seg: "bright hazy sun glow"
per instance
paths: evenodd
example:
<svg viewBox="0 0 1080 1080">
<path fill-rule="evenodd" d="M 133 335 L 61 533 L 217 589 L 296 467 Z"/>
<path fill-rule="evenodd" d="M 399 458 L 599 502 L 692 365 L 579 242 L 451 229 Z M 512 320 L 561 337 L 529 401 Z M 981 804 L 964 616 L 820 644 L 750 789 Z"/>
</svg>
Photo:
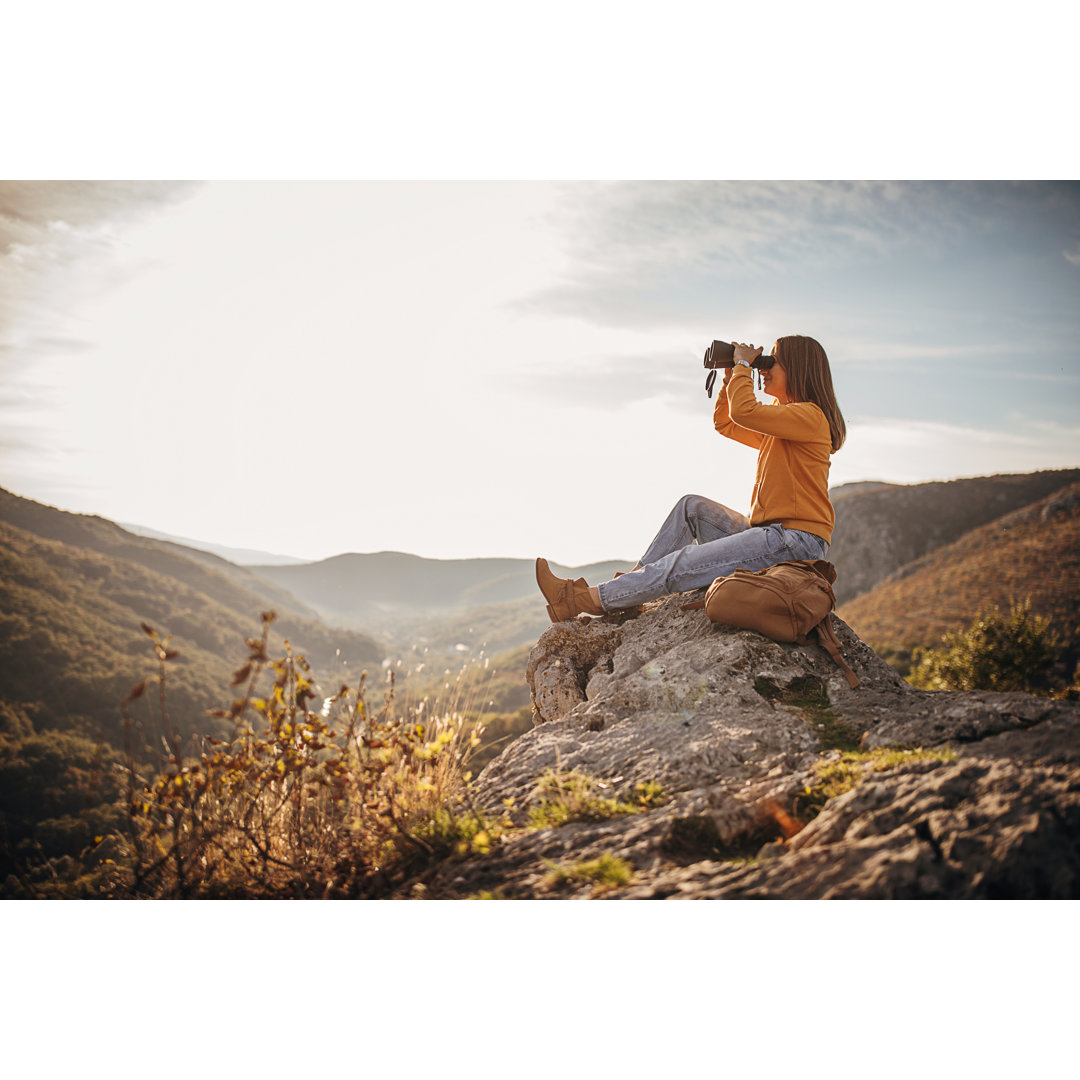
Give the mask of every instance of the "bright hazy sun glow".
<svg viewBox="0 0 1080 1080">
<path fill-rule="evenodd" d="M 194 186 L 0 184 L 2 412 L 0 483 L 20 495 L 185 537 L 313 559 L 350 551 L 403 550 L 437 558 L 546 555 L 565 564 L 639 556 L 673 501 L 689 491 L 747 510 L 753 481 L 754 454 L 715 436 L 703 387 L 702 350 L 713 337 L 770 344 L 781 333 L 810 333 L 827 348 L 850 439 L 833 463 L 832 484 L 861 480 L 909 482 L 1080 464 L 1080 370 L 1076 350 L 1080 193 L 1074 184 L 867 184 L 420 182 L 220 182 Z"/>
</svg>

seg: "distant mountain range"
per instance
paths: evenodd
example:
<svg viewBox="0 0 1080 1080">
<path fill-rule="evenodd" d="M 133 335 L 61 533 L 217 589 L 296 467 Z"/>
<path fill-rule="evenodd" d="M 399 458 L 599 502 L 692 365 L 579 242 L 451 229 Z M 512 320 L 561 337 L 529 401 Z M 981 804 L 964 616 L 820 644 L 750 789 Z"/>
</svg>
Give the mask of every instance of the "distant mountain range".
<svg viewBox="0 0 1080 1080">
<path fill-rule="evenodd" d="M 254 549 L 236 548 L 205 541 L 177 536 L 134 524 L 117 522 L 123 529 L 135 535 L 170 542 L 191 549 L 212 553 L 232 563 L 243 566 L 254 565 L 284 565 L 301 563 L 308 561 L 291 556 L 271 553 Z"/>
<path fill-rule="evenodd" d="M 511 648 L 536 637 L 548 622 L 544 603 L 537 591 L 534 559 L 489 558 L 438 560 L 397 552 L 346 554 L 318 562 L 292 566 L 257 566 L 249 568 L 267 581 L 287 591 L 330 622 L 372 631 L 392 643 L 397 654 L 432 649 L 445 659 L 451 650 L 475 653 L 485 642 L 489 651 Z M 551 564 L 556 574 L 596 581 L 607 580 L 618 570 L 630 569 L 624 560 L 573 567 Z"/>
<path fill-rule="evenodd" d="M 284 587 L 320 613 L 360 620 L 367 614 L 423 611 L 446 612 L 533 596 L 536 592 L 534 559 L 491 558 L 439 560 L 393 551 L 369 554 L 345 554 L 317 562 L 287 566 L 253 566 L 252 570 L 267 580 Z M 552 566 L 556 573 L 605 579 L 617 570 L 629 568 L 625 561 L 596 563 L 580 567 Z"/>
</svg>

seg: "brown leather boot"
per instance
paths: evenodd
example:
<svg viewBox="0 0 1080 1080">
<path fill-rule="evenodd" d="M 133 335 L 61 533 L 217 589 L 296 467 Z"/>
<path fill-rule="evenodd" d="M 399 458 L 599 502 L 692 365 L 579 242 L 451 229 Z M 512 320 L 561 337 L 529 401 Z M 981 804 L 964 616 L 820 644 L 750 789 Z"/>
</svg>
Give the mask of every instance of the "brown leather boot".
<svg viewBox="0 0 1080 1080">
<path fill-rule="evenodd" d="M 545 558 L 536 558 L 536 577 L 539 588 L 548 601 L 547 610 L 552 623 L 564 621 L 583 613 L 599 616 L 605 614 L 604 609 L 593 601 L 590 595 L 588 584 L 583 577 L 574 580 L 558 578 L 551 571 Z"/>
</svg>

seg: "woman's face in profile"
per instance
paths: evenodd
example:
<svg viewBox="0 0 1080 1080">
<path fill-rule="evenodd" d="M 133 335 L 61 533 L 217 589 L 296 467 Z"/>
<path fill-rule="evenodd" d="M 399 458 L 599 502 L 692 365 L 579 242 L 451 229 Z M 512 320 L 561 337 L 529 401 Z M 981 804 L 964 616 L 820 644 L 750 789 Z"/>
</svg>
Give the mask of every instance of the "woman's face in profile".
<svg viewBox="0 0 1080 1080">
<path fill-rule="evenodd" d="M 782 403 L 787 400 L 787 384 L 786 373 L 778 358 L 773 366 L 763 372 L 763 387 L 765 392 Z M 774 358 L 778 355 L 775 344 L 771 353 Z"/>
</svg>

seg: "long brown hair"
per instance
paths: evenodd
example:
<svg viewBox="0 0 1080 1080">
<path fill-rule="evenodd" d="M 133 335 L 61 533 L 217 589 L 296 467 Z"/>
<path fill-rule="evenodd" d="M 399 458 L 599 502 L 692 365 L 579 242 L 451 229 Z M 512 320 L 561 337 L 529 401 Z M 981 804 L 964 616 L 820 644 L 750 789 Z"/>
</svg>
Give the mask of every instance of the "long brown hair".
<svg viewBox="0 0 1080 1080">
<path fill-rule="evenodd" d="M 797 335 L 791 335 L 777 339 L 772 354 L 782 366 L 786 375 L 788 400 L 795 402 L 812 402 L 820 407 L 826 418 L 830 429 L 833 454 L 840 449 L 846 439 L 846 426 L 835 396 L 828 358 L 822 346 L 813 338 Z"/>
</svg>

